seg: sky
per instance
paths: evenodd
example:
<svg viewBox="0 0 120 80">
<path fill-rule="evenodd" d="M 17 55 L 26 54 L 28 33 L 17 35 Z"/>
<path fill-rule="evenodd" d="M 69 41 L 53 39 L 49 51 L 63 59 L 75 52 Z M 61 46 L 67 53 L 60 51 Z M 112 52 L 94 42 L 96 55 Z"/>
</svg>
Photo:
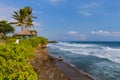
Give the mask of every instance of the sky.
<svg viewBox="0 0 120 80">
<path fill-rule="evenodd" d="M 12 18 L 13 11 L 16 11 L 26 6 L 30 6 L 31 7 L 33 11 L 33 15 L 34 15 L 38 18 L 34 19 L 34 27 L 33 29 L 37 30 L 39 36 L 43 36 L 49 39 L 49 40 L 66 41 L 120 41 L 120 0 L 0 0 L 0 20 L 6 20 L 9 22 L 14 21 Z M 16 27 L 16 32 L 19 32 L 20 28 Z"/>
</svg>

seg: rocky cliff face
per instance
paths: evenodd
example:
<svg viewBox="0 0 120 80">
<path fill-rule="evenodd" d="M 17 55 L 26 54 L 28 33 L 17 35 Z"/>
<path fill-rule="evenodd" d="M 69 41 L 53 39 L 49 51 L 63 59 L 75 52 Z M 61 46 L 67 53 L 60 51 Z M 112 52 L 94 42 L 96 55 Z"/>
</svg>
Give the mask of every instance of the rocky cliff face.
<svg viewBox="0 0 120 80">
<path fill-rule="evenodd" d="M 41 80 L 68 80 L 68 78 L 61 70 L 56 67 L 55 62 L 56 62 L 55 59 L 48 55 L 48 53 L 46 49 L 42 49 L 38 48 L 35 50 L 35 57 L 33 61 L 31 61 L 31 65 L 32 65 L 35 71 L 38 75 L 38 79 Z"/>
</svg>

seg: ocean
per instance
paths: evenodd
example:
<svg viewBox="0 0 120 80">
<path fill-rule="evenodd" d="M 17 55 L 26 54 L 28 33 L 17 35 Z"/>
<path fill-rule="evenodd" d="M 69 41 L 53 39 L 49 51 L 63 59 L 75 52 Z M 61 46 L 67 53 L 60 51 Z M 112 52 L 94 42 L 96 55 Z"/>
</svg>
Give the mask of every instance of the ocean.
<svg viewBox="0 0 120 80">
<path fill-rule="evenodd" d="M 50 54 L 56 57 L 60 57 L 59 56 L 63 57 L 64 60 L 73 65 L 79 69 L 89 74 L 95 78 L 95 80 L 120 80 L 120 42 L 85 42 L 73 41 L 71 42 L 65 42 L 51 43 L 47 45 L 47 48 Z"/>
</svg>

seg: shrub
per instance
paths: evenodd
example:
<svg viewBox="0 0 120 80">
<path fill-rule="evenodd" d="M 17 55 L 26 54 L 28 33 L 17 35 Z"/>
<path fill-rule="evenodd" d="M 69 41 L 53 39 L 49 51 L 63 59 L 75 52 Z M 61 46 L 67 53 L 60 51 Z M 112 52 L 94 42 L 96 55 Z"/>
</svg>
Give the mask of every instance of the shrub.
<svg viewBox="0 0 120 80">
<path fill-rule="evenodd" d="M 22 41 L 24 42 L 20 42 L 20 44 L 8 43 L 10 42 L 6 43 L 8 44 L 0 45 L 0 80 L 37 80 L 37 75 L 34 71 L 32 67 L 27 61 L 27 59 L 29 59 L 33 57 L 34 56 L 32 44 L 31 46 L 30 41 L 26 40 Z"/>
</svg>

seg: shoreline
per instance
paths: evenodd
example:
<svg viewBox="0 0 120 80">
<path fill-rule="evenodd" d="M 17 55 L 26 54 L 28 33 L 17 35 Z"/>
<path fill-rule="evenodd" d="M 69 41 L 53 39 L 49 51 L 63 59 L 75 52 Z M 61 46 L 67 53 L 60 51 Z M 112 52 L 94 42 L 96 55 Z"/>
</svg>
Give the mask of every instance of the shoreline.
<svg viewBox="0 0 120 80">
<path fill-rule="evenodd" d="M 49 54 L 49 56 L 50 56 L 56 60 L 56 65 L 61 71 L 62 69 L 62 72 L 66 74 L 69 78 L 71 80 L 95 80 L 92 76 L 87 73 L 84 72 L 79 69 L 73 65 L 65 61 L 64 60 L 64 59 L 60 61 L 59 62 L 59 58 L 56 58 L 56 57 Z"/>
<path fill-rule="evenodd" d="M 95 80 L 93 77 L 86 73 L 78 69 L 74 66 L 73 66 L 67 62 L 63 60 L 58 60 L 60 59 L 48 53 L 47 49 L 45 49 L 37 48 L 35 51 L 35 58 L 34 58 L 32 62 L 31 60 L 31 64 L 35 72 L 37 73 L 38 77 L 39 80 Z"/>
<path fill-rule="evenodd" d="M 55 65 L 55 59 L 50 57 L 50 55 L 49 55 L 47 50 L 44 48 L 42 48 L 42 49 L 38 47 L 38 48 L 35 49 L 35 55 L 34 59 L 30 62 L 32 66 L 38 77 L 38 80 L 69 80 L 67 76 Z"/>
</svg>

